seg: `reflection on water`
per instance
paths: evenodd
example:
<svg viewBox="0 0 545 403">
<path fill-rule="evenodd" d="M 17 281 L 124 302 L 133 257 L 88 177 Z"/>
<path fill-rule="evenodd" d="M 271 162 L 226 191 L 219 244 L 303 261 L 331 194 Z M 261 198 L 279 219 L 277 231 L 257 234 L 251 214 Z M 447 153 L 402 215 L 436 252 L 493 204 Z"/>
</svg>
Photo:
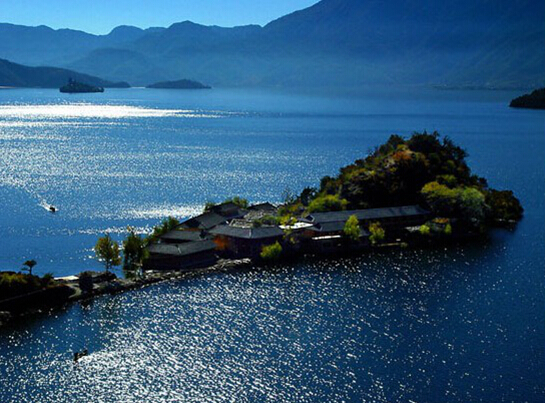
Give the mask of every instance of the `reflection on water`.
<svg viewBox="0 0 545 403">
<path fill-rule="evenodd" d="M 543 354 L 527 346 L 545 342 L 540 308 L 527 293 L 534 292 L 538 262 L 526 261 L 524 268 L 514 263 L 523 257 L 511 234 L 497 233 L 490 242 L 440 251 L 406 251 L 371 255 L 360 258 L 301 262 L 284 267 L 219 274 L 155 286 L 126 294 L 101 298 L 86 306 L 77 305 L 46 318 L 36 318 L 31 325 L 21 324 L 0 334 L 0 373 L 4 382 L 0 399 L 18 401 L 31 397 L 39 401 L 275 401 L 383 401 L 538 401 L 545 398 Z M 70 353 L 86 347 L 92 352 L 74 367 Z M 505 252 L 511 256 L 506 269 Z"/>
<path fill-rule="evenodd" d="M 158 109 L 138 107 L 123 105 L 113 105 L 82 103 L 69 103 L 65 104 L 41 105 L 0 105 L 0 118 L 19 120 L 24 119 L 114 119 L 162 117 L 175 116 L 183 118 L 217 118 L 222 116 L 222 113 L 212 112 L 208 112 L 204 113 L 200 111 L 190 110 L 180 110 Z"/>
<path fill-rule="evenodd" d="M 156 286 L 71 307 L 0 330 L 0 401 L 277 401 L 382 401 L 457 402 L 490 401 L 545 401 L 545 353 L 545 277 L 545 168 L 545 116 L 539 111 L 512 110 L 506 106 L 514 93 L 442 92 L 367 96 L 361 99 L 333 99 L 238 90 L 216 90 L 204 93 L 133 90 L 112 90 L 97 96 L 60 97 L 55 90 L 0 91 L 0 269 L 17 269 L 25 259 L 37 259 L 36 272 L 63 275 L 98 267 L 91 250 L 99 233 L 110 232 L 118 238 L 129 224 L 144 233 L 162 217 L 173 213 L 181 218 L 199 212 L 206 201 L 219 201 L 236 194 L 254 201 L 278 201 L 286 187 L 295 191 L 318 184 L 319 178 L 362 156 L 393 133 L 408 134 L 415 130 L 438 130 L 467 148 L 476 173 L 488 178 L 492 187 L 513 189 L 525 207 L 525 218 L 514 232 L 495 231 L 488 241 L 441 250 L 403 251 L 367 255 L 360 258 L 303 261 L 272 269 L 226 273 Z M 86 347 L 92 352 L 74 368 L 71 353 Z M 48 214 L 43 205 L 57 205 L 59 214 Z"/>
</svg>

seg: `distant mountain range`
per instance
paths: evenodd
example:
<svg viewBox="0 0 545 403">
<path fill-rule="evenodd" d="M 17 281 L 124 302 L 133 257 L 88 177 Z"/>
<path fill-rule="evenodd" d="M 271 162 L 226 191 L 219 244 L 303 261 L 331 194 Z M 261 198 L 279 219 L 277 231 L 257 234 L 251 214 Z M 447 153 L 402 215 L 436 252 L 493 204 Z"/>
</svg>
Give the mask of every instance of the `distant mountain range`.
<svg viewBox="0 0 545 403">
<path fill-rule="evenodd" d="M 168 28 L 151 28 L 146 30 L 125 26 L 114 29 L 110 34 L 99 36 L 72 30 L 53 30 L 47 27 L 28 27 L 0 24 L 0 56 L 19 63 L 34 65 L 51 65 L 72 69 L 113 81 L 128 81 L 135 85 L 146 85 L 153 82 L 175 80 L 185 76 L 216 86 L 296 86 L 357 88 L 372 85 L 436 85 L 448 87 L 510 87 L 525 88 L 545 86 L 545 0 L 460 0 L 448 2 L 429 0 L 324 0 L 311 7 L 285 16 L 263 27 L 253 26 L 226 28 L 183 22 L 174 24 Z"/>
</svg>

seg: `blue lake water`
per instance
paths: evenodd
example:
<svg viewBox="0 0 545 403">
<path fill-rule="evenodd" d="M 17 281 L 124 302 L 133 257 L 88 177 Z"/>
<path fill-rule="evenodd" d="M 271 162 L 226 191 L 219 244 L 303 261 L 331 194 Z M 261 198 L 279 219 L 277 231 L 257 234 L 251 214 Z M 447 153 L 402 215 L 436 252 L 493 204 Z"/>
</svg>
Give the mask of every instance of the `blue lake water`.
<svg viewBox="0 0 545 403">
<path fill-rule="evenodd" d="M 36 272 L 65 275 L 100 266 L 91 256 L 95 239 L 106 231 L 120 237 L 128 224 L 145 231 L 168 214 L 182 218 L 199 212 L 206 201 L 218 201 L 235 194 L 255 201 L 279 201 L 286 187 L 297 192 L 360 157 L 395 133 L 408 135 L 415 131 L 436 130 L 466 147 L 474 172 L 489 179 L 492 187 L 513 189 L 525 207 L 525 218 L 514 231 L 495 230 L 488 241 L 433 251 L 404 251 L 322 261 L 303 261 L 268 270 L 251 270 L 196 278 L 100 299 L 87 306 L 79 305 L 0 330 L 0 401 L 455 401 L 545 401 L 545 112 L 508 109 L 507 104 L 516 93 L 466 91 L 370 91 L 364 98 L 285 94 L 273 91 L 219 90 L 192 92 L 133 89 L 86 95 L 64 96 L 53 90 L 0 90 L 0 269 L 17 269 L 23 260 L 37 259 Z M 87 346 L 92 353 L 73 368 L 70 352 Z M 60 208 L 56 215 L 45 210 L 50 203 Z"/>
</svg>

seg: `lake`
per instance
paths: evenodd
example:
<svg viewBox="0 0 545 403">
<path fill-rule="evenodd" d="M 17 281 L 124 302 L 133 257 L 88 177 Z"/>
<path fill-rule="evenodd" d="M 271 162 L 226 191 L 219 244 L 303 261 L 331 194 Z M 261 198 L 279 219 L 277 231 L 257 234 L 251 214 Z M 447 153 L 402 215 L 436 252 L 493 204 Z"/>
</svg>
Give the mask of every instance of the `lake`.
<svg viewBox="0 0 545 403">
<path fill-rule="evenodd" d="M 251 269 L 158 285 L 143 290 L 100 298 L 88 305 L 77 305 L 0 329 L 0 401 L 419 401 L 545 401 L 545 112 L 507 108 L 516 93 L 499 91 L 370 90 L 364 97 L 291 94 L 270 90 L 215 89 L 210 91 L 110 90 L 103 94 L 63 95 L 53 90 L 0 90 L 0 196 L 4 206 L 0 218 L 0 270 L 18 269 L 24 260 L 37 259 L 36 273 L 66 275 L 100 267 L 91 250 L 98 236 L 106 232 L 121 238 L 128 224 L 144 233 L 168 214 L 183 218 L 200 212 L 205 203 L 237 195 L 256 201 L 280 202 L 286 189 L 296 192 L 363 156 L 393 133 L 408 135 L 415 131 L 439 131 L 467 149 L 474 173 L 486 177 L 492 187 L 513 189 L 525 208 L 525 219 L 512 231 L 494 230 L 487 240 L 440 250 L 405 250 L 350 259 L 304 260 L 265 270 Z M 91 353 L 74 368 L 70 352 L 87 346 Z M 49 204 L 60 209 L 55 215 L 46 211 Z"/>
</svg>

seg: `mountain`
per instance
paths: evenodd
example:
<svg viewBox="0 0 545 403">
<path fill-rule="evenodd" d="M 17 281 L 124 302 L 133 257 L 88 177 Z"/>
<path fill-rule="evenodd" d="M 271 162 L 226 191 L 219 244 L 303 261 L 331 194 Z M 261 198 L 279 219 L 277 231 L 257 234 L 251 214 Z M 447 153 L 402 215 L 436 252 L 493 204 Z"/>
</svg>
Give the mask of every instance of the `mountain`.
<svg viewBox="0 0 545 403">
<path fill-rule="evenodd" d="M 54 31 L 43 27 L 0 26 L 0 57 L 10 56 L 15 61 L 32 60 L 32 64 L 53 64 L 104 77 L 110 80 L 128 80 L 140 86 L 150 82 L 174 80 L 178 77 L 194 77 L 215 86 L 270 86 L 348 88 L 359 88 L 371 85 L 438 85 L 448 87 L 510 87 L 531 88 L 545 85 L 545 2 L 541 0 L 459 0 L 448 2 L 429 0 L 323 0 L 315 5 L 280 18 L 263 27 L 254 25 L 230 28 L 200 25 L 187 21 L 174 24 L 167 28 L 142 30 L 132 27 L 118 27 L 106 36 L 94 36 L 77 31 L 63 30 Z M 24 32 L 26 36 L 15 44 L 9 43 L 9 38 Z M 9 28 L 18 34 L 8 34 Z"/>
<path fill-rule="evenodd" d="M 93 86 L 111 88 L 128 87 L 128 83 L 115 83 L 88 75 L 65 69 L 52 67 L 31 67 L 13 63 L 0 58 L 0 86 L 19 87 L 59 88 L 67 83 L 71 79 Z"/>
<path fill-rule="evenodd" d="M 127 26 L 117 27 L 106 35 L 95 35 L 76 30 L 66 29 L 55 30 L 46 26 L 30 27 L 4 23 L 0 23 L 0 57 L 19 63 L 32 66 L 45 65 L 65 66 L 68 62 L 77 60 L 87 53 L 100 48 L 113 47 L 132 42 L 147 34 L 164 30 L 161 28 L 152 28 L 145 30 L 139 28 Z"/>
</svg>

